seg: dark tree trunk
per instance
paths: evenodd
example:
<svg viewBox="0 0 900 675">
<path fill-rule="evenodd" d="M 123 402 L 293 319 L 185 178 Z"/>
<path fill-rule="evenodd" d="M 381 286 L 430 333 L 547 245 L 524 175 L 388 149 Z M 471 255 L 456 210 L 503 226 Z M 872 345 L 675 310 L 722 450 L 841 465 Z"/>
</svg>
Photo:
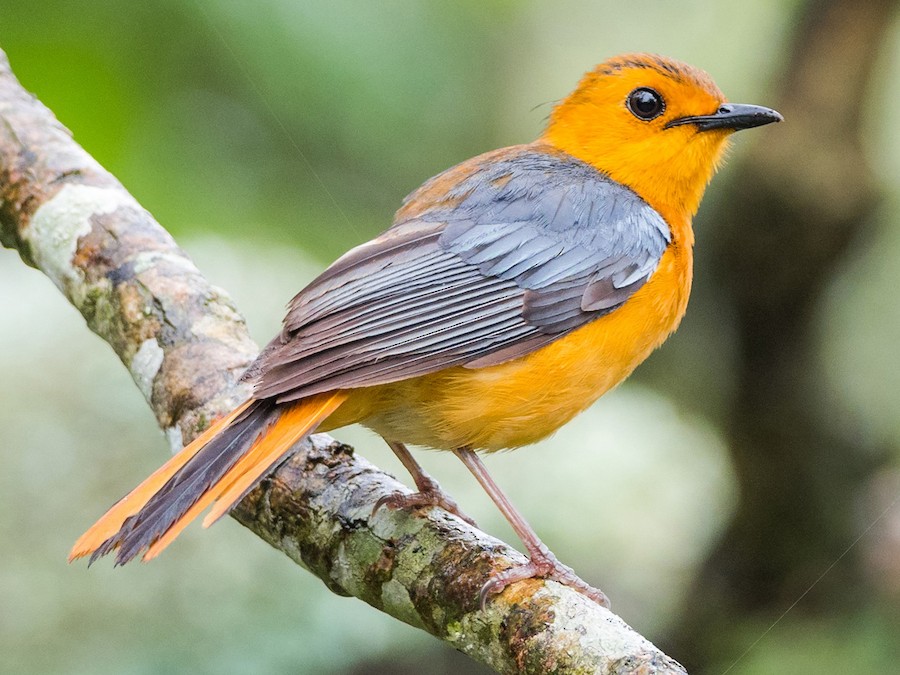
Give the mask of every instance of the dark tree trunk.
<svg viewBox="0 0 900 675">
<path fill-rule="evenodd" d="M 779 612 L 798 599 L 859 534 L 853 514 L 860 490 L 875 468 L 877 452 L 850 443 L 823 425 L 823 399 L 814 357 L 814 311 L 843 257 L 870 227 L 879 189 L 863 153 L 861 119 L 875 63 L 898 4 L 897 0 L 814 0 L 803 6 L 774 102 L 787 119 L 753 147 L 733 176 L 711 220 L 714 275 L 727 304 L 734 308 L 737 325 L 736 395 L 725 421 L 740 491 L 737 515 L 698 576 L 683 622 L 669 647 L 691 669 L 728 646 L 715 642 L 735 617 L 751 612 Z M 846 563 L 833 568 L 805 601 L 821 606 L 846 602 L 859 573 L 851 555 Z"/>
</svg>

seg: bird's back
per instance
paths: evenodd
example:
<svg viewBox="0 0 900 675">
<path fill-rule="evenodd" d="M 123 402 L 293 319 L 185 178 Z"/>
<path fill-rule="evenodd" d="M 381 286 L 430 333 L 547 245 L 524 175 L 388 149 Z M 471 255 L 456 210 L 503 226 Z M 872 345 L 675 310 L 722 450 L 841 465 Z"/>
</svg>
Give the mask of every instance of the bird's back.
<svg viewBox="0 0 900 675">
<path fill-rule="evenodd" d="M 321 427 L 325 430 L 360 421 L 385 437 L 441 449 L 468 447 L 491 451 L 531 444 L 549 435 L 630 374 L 677 327 L 686 308 L 691 282 L 691 247 L 675 241 L 667 223 L 639 197 L 583 163 L 535 145 L 499 150 L 469 161 L 434 178 L 410 196 L 396 218 L 401 223 L 431 218 L 451 221 L 445 230 L 453 234 L 454 222 L 463 222 L 459 239 L 470 245 L 467 255 L 489 275 L 493 265 L 508 270 L 509 247 L 496 246 L 497 257 L 474 257 L 492 243 L 478 249 L 478 223 L 517 222 L 514 233 L 530 232 L 550 201 L 553 216 L 569 220 L 548 225 L 560 228 L 563 239 L 579 248 L 573 270 L 596 249 L 599 267 L 609 270 L 621 258 L 621 282 L 630 282 L 629 272 L 641 280 L 604 310 L 590 314 L 583 312 L 587 283 L 574 274 L 561 281 L 562 291 L 551 297 L 543 311 L 552 319 L 566 318 L 565 301 L 575 302 L 569 311 L 576 321 L 571 329 L 548 334 L 541 344 L 517 354 L 515 344 L 507 356 L 489 357 L 404 380 L 351 390 L 349 400 Z M 505 173 L 523 156 L 531 171 L 537 165 L 553 175 L 533 188 L 546 200 L 543 205 L 509 205 L 509 199 L 496 200 L 486 209 L 465 206 L 482 165 L 499 174 L 483 179 L 489 183 L 510 180 Z M 568 215 L 563 212 L 572 205 L 552 192 L 572 192 L 589 196 Z M 557 264 L 568 249 L 560 243 L 561 253 L 532 268 L 533 279 Z M 614 297 L 617 292 L 610 281 L 604 298 Z M 519 250 L 534 239 L 534 232 L 518 244 Z M 585 264 L 587 280 L 598 272 Z"/>
</svg>

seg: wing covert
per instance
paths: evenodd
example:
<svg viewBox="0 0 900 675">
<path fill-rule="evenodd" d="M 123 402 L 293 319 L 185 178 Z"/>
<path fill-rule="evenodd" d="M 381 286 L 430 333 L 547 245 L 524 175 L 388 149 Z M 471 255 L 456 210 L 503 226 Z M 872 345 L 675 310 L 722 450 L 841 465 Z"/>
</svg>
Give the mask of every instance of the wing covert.
<svg viewBox="0 0 900 675">
<path fill-rule="evenodd" d="M 521 356 L 620 306 L 653 274 L 671 237 L 664 219 L 633 192 L 576 159 L 546 147 L 522 146 L 478 157 L 435 177 L 407 199 L 393 227 L 377 238 L 346 253 L 291 301 L 282 333 L 266 348 L 250 372 L 257 379 L 256 396 L 286 401 L 333 389 L 367 386 L 400 380 L 457 365 L 483 367 Z"/>
</svg>

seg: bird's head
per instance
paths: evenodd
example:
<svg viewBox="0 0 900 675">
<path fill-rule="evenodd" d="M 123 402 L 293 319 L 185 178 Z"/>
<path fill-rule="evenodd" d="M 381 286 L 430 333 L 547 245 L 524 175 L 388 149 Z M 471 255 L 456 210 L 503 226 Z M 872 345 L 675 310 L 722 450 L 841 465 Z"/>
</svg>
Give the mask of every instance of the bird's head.
<svg viewBox="0 0 900 675">
<path fill-rule="evenodd" d="M 677 218 L 690 218 L 696 211 L 703 193 L 722 157 L 729 137 L 735 131 L 779 121 L 783 118 L 775 111 L 764 107 L 729 103 L 710 77 L 704 72 L 675 60 L 649 54 L 630 54 L 607 60 L 585 75 L 576 90 L 554 109 L 542 140 L 588 163 L 634 190 L 670 220 Z"/>
</svg>

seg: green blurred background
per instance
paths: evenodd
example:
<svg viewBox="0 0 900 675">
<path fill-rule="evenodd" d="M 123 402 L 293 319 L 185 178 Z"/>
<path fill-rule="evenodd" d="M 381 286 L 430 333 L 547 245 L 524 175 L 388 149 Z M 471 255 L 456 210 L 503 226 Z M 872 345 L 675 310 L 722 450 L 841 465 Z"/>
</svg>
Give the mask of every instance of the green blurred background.
<svg viewBox="0 0 900 675">
<path fill-rule="evenodd" d="M 335 256 L 384 229 L 403 196 L 434 173 L 481 151 L 534 139 L 554 103 L 596 62 L 623 51 L 652 51 L 680 58 L 709 71 L 732 100 L 781 107 L 787 123 L 737 137 L 731 159 L 709 191 L 697 223 L 697 276 L 693 302 L 680 332 L 624 385 L 544 444 L 487 459 L 490 467 L 558 556 L 611 596 L 617 613 L 697 673 L 900 673 L 900 301 L 900 122 L 900 38 L 895 1 L 613 2 L 604 0 L 415 2 L 95 0 L 91 3 L 1 0 L 0 41 L 17 75 L 180 242 L 210 279 L 233 294 L 259 343 L 276 332 L 286 300 Z M 49 282 L 7 250 L 0 253 L 0 673 L 452 673 L 484 671 L 429 637 L 353 600 L 332 596 L 321 583 L 229 520 L 206 532 L 194 527 L 150 566 L 65 565 L 70 544 L 106 507 L 166 459 L 167 445 L 126 371 Z M 503 520 L 452 457 L 420 453 L 423 462 L 486 530 L 514 542 Z M 359 429 L 337 433 L 373 461 L 407 480 L 382 443 Z"/>
</svg>

